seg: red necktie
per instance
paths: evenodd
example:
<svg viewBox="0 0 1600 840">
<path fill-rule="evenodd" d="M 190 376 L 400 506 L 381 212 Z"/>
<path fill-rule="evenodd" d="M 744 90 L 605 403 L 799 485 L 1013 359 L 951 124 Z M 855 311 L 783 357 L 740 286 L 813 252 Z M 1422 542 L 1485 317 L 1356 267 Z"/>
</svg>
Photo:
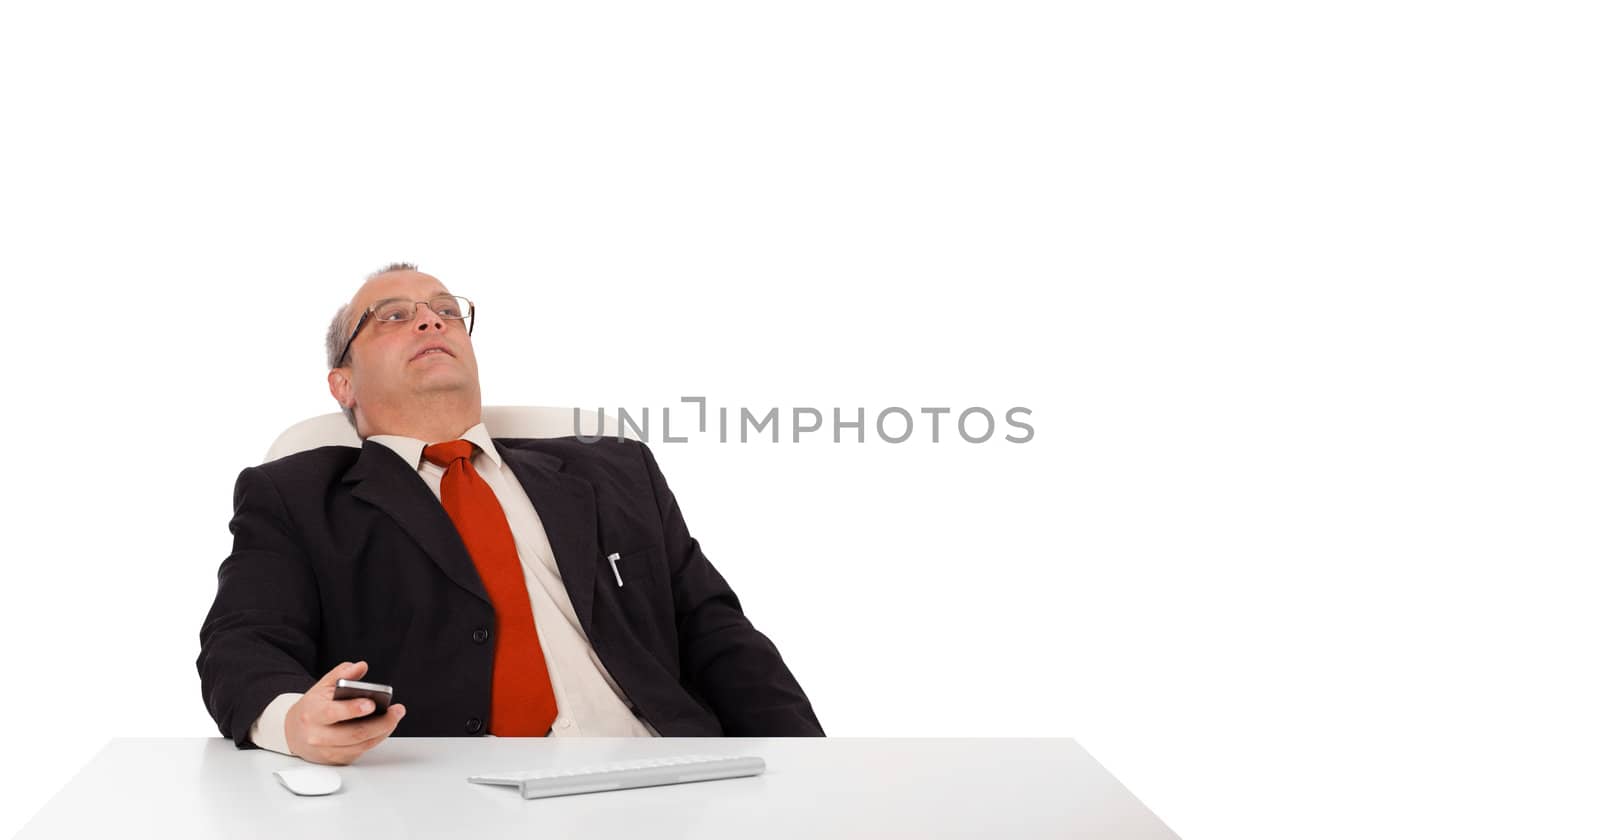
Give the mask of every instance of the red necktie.
<svg viewBox="0 0 1600 840">
<path fill-rule="evenodd" d="M 427 460 L 446 469 L 441 482 L 441 501 L 473 560 L 496 614 L 491 704 L 488 731 L 497 736 L 543 737 L 549 732 L 558 710 L 532 613 L 526 580 L 507 519 L 492 489 L 485 483 L 470 463 L 475 446 L 464 439 L 426 446 L 422 453 Z"/>
</svg>

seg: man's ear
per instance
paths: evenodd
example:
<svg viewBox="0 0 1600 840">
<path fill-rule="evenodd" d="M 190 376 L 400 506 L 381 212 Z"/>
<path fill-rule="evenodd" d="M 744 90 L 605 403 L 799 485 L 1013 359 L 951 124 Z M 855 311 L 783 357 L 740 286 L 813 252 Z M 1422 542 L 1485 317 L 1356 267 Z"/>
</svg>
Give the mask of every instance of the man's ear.
<svg viewBox="0 0 1600 840">
<path fill-rule="evenodd" d="M 353 408 L 355 402 L 352 385 L 349 377 L 347 368 L 334 368 L 328 374 L 328 385 L 330 393 L 342 408 Z"/>
</svg>

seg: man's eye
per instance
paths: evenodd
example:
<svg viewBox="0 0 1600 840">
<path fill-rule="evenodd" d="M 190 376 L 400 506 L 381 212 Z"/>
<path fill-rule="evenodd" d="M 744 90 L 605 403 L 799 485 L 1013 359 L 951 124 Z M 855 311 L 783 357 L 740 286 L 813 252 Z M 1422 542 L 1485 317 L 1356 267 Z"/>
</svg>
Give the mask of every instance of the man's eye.
<svg viewBox="0 0 1600 840">
<path fill-rule="evenodd" d="M 406 311 L 396 308 L 394 309 L 381 310 L 376 314 L 379 321 L 401 321 L 406 319 Z"/>
<path fill-rule="evenodd" d="M 449 318 L 457 318 L 461 317 L 458 309 L 453 306 L 448 306 L 438 309 L 437 313 L 440 317 Z"/>
</svg>

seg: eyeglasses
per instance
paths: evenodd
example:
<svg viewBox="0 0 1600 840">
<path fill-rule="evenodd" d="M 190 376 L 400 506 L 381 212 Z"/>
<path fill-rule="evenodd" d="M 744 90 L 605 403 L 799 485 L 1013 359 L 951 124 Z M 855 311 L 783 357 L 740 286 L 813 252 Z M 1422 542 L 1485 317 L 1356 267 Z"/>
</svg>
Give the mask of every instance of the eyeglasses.
<svg viewBox="0 0 1600 840">
<path fill-rule="evenodd" d="M 342 365 L 355 338 L 370 319 L 381 323 L 398 323 L 414 320 L 418 307 L 425 305 L 439 318 L 445 320 L 466 320 L 469 337 L 473 331 L 475 319 L 475 307 L 468 298 L 452 295 L 440 295 L 424 301 L 411 301 L 400 299 L 388 299 L 377 302 L 366 309 L 345 343 L 335 367 Z"/>
</svg>

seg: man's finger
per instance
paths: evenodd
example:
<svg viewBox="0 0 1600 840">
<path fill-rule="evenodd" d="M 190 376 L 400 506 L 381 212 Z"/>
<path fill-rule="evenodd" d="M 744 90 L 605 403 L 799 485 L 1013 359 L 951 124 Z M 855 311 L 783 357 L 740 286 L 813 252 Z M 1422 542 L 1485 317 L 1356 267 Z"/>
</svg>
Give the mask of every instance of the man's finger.
<svg viewBox="0 0 1600 840">
<path fill-rule="evenodd" d="M 325 725 L 332 725 L 362 717 L 372 712 L 375 706 L 372 700 L 365 698 L 356 698 L 348 700 L 332 700 L 316 705 L 315 722 Z"/>
<path fill-rule="evenodd" d="M 375 739 L 380 740 L 387 737 L 393 732 L 405 712 L 402 706 L 393 706 L 382 716 L 368 720 L 341 724 L 330 727 L 333 731 L 328 738 L 327 745 L 337 748 L 344 749 Z"/>
<path fill-rule="evenodd" d="M 322 763 L 329 763 L 342 766 L 352 764 L 366 752 L 380 744 L 385 738 L 381 736 L 360 744 L 330 748 L 324 751 L 323 755 L 324 759 Z"/>
<path fill-rule="evenodd" d="M 355 663 L 343 662 L 336 666 L 324 675 L 315 685 L 312 689 L 326 688 L 331 690 L 336 683 L 338 679 L 347 679 L 358 680 L 365 675 L 368 667 L 366 661 L 360 661 Z"/>
<path fill-rule="evenodd" d="M 380 739 L 388 737 L 394 730 L 404 715 L 404 708 L 400 706 L 392 707 L 382 716 L 359 722 L 348 724 L 349 733 L 349 739 L 346 743 L 353 744 L 367 741 L 375 738 Z"/>
<path fill-rule="evenodd" d="M 354 753 L 348 760 L 353 761 L 355 757 L 368 751 L 384 741 L 393 733 L 394 725 L 389 725 L 386 730 L 368 739 L 336 749 L 343 751 L 350 751 Z M 403 716 L 403 711 L 395 714 L 392 710 L 389 716 L 394 718 L 394 723 L 398 723 L 399 718 Z"/>
<path fill-rule="evenodd" d="M 319 679 L 313 687 L 313 689 L 332 687 L 338 679 L 345 678 L 345 671 L 351 667 L 353 663 L 347 662 L 341 662 L 326 673 Z"/>
<path fill-rule="evenodd" d="M 385 732 L 365 741 L 350 746 L 347 749 L 363 754 L 380 744 L 389 737 L 389 733 Z"/>
<path fill-rule="evenodd" d="M 375 733 L 361 733 L 371 737 L 348 737 L 342 730 L 338 741 L 325 745 L 325 749 L 339 752 L 355 750 L 361 753 L 389 737 L 389 732 L 382 731 Z"/>
</svg>

